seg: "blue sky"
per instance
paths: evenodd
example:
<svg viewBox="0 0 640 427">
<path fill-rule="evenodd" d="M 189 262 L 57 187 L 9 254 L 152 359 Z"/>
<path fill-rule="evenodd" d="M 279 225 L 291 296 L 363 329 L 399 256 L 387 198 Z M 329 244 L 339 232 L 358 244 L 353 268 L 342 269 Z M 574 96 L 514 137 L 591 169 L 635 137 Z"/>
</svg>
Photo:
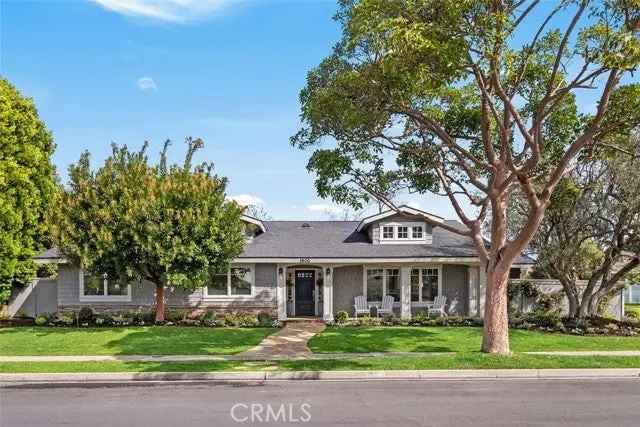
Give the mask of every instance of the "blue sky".
<svg viewBox="0 0 640 427">
<path fill-rule="evenodd" d="M 199 153 L 199 160 L 214 161 L 217 172 L 230 178 L 229 195 L 262 200 L 267 211 L 276 219 L 327 218 L 326 210 L 336 210 L 331 202 L 318 199 L 305 167 L 309 154 L 292 148 L 287 141 L 298 128 L 298 93 L 304 84 L 306 73 L 326 56 L 339 36 L 339 26 L 331 19 L 337 7 L 333 0 L 0 0 L 0 73 L 36 102 L 41 115 L 53 133 L 58 148 L 53 159 L 64 182 L 69 163 L 76 162 L 82 150 L 90 150 L 95 165 L 109 154 L 111 141 L 138 148 L 145 139 L 151 141 L 151 151 L 157 152 L 166 138 L 173 140 L 172 160 L 180 161 L 184 152 L 183 139 L 188 135 L 204 138 L 205 148 Z M 402 201 L 451 219 L 456 215 L 445 199 L 429 196 L 408 196 Z M 593 105 L 594 99 L 583 99 L 583 105 Z"/>
</svg>

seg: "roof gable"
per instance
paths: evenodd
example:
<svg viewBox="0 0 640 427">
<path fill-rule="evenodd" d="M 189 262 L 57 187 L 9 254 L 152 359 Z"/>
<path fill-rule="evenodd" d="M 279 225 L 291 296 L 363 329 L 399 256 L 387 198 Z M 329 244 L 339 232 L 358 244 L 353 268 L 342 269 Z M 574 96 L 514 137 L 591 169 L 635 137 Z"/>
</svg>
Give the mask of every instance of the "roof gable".
<svg viewBox="0 0 640 427">
<path fill-rule="evenodd" d="M 402 205 L 395 209 L 390 209 L 375 215 L 373 215 L 362 220 L 358 225 L 356 231 L 360 232 L 366 229 L 371 224 L 396 215 L 401 214 L 410 215 L 416 217 L 420 217 L 434 225 L 436 225 L 444 222 L 444 218 L 421 210 L 404 205 Z"/>
</svg>

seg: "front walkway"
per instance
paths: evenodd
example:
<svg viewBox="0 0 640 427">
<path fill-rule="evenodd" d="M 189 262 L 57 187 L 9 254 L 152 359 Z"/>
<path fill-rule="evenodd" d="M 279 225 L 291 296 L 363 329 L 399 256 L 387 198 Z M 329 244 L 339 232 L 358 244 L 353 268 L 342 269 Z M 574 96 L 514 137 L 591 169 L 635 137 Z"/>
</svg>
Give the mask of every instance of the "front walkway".
<svg viewBox="0 0 640 427">
<path fill-rule="evenodd" d="M 308 341 L 315 335 L 321 332 L 325 329 L 325 324 L 320 321 L 291 321 L 286 323 L 285 327 L 278 332 L 265 338 L 259 345 L 234 357 L 235 360 L 268 360 L 281 359 L 310 358 L 312 354 L 307 345 Z"/>
</svg>

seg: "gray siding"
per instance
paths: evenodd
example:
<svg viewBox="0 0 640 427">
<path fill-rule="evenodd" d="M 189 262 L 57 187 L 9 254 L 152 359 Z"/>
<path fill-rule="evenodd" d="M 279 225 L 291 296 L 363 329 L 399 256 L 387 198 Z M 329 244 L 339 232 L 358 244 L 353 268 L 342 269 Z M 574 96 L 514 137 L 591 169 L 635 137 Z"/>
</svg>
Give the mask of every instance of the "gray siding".
<svg viewBox="0 0 640 427">
<path fill-rule="evenodd" d="M 363 293 L 363 267 L 360 265 L 356 266 L 341 267 L 334 269 L 333 288 L 333 308 L 334 314 L 340 311 L 347 311 L 351 317 L 353 313 L 354 298 Z"/>
<path fill-rule="evenodd" d="M 250 297 L 228 298 L 204 298 L 204 289 L 199 289 L 192 291 L 169 287 L 166 291 L 167 306 L 175 308 L 206 307 L 226 310 L 271 311 L 276 309 L 275 293 L 277 274 L 276 264 L 256 264 L 254 272 L 254 295 Z M 71 265 L 61 265 L 58 278 L 58 308 L 63 309 L 67 308 L 74 309 L 87 305 L 97 309 L 124 310 L 142 307 L 152 307 L 155 302 L 155 284 L 148 282 L 131 285 L 131 302 L 88 302 L 80 301 L 79 294 L 79 268 Z"/>
<path fill-rule="evenodd" d="M 450 315 L 467 315 L 468 311 L 468 267 L 463 265 L 443 265 L 443 282 L 442 280 L 443 293 L 447 298 L 447 310 Z"/>
</svg>

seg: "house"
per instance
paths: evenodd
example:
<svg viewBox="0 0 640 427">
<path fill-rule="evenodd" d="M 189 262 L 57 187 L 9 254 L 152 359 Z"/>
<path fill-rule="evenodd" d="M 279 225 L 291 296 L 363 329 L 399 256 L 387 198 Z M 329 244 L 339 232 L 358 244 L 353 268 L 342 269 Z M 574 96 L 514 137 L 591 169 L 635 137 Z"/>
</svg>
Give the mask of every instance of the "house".
<svg viewBox="0 0 640 427">
<path fill-rule="evenodd" d="M 452 315 L 480 316 L 484 313 L 485 275 L 472 240 L 444 229 L 441 224 L 458 227 L 463 225 L 408 206 L 402 206 L 397 210 L 391 210 L 357 221 L 263 221 L 245 216 L 247 243 L 243 252 L 232 264 L 229 270 L 213 277 L 208 286 L 190 293 L 175 288 L 167 291 L 167 307 L 205 307 L 220 311 L 269 312 L 283 320 L 295 317 L 315 317 L 330 321 L 339 310 L 353 314 L 354 298 L 363 294 L 372 306 L 379 304 L 384 294 L 393 296 L 395 314 L 405 319 L 424 309 L 438 295 L 447 296 L 447 311 Z M 153 306 L 155 286 L 150 283 L 137 283 L 121 286 L 100 277 L 92 277 L 66 261 L 53 249 L 39 256 L 38 262 L 55 262 L 59 264 L 59 273 L 55 280 L 44 281 L 46 291 L 31 293 L 39 303 L 33 312 L 73 309 L 90 306 L 97 310 L 122 310 Z M 514 267 L 529 267 L 533 261 L 523 256 Z"/>
</svg>

